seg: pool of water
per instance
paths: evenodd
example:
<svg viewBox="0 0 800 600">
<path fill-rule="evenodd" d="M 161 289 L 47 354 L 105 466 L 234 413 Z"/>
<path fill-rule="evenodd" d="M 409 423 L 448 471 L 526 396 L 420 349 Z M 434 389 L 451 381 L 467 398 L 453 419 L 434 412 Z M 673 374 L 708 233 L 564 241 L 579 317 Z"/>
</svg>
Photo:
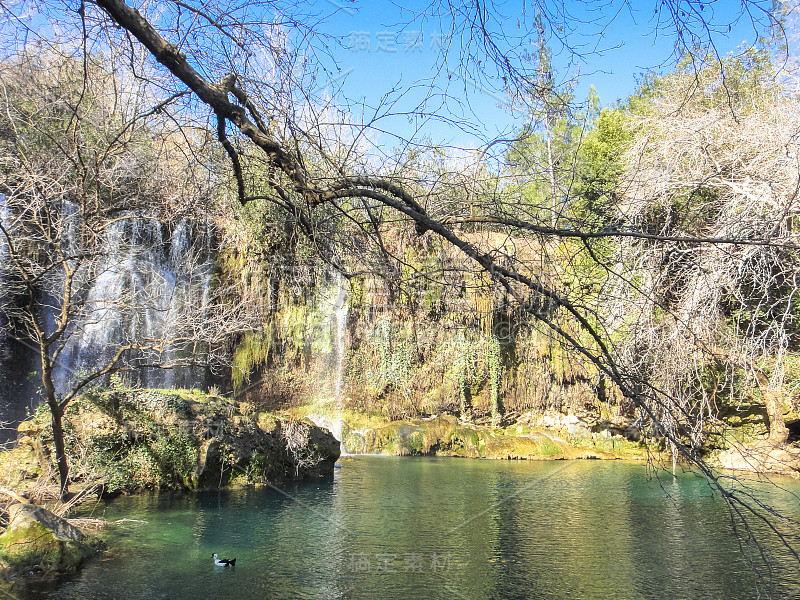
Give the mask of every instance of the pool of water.
<svg viewBox="0 0 800 600">
<path fill-rule="evenodd" d="M 424 458 L 357 457 L 345 459 L 332 481 L 192 494 L 156 494 L 124 498 L 93 508 L 94 515 L 108 520 L 135 519 L 108 530 L 110 550 L 71 579 L 50 590 L 29 590 L 24 598 L 81 599 L 352 599 L 651 599 L 750 599 L 759 597 L 754 575 L 743 559 L 725 506 L 703 480 L 689 473 L 651 478 L 643 465 L 600 461 L 519 462 Z M 783 597 L 800 597 L 797 576 L 783 569 L 780 592 Z M 211 553 L 238 560 L 234 568 L 215 567 Z"/>
</svg>

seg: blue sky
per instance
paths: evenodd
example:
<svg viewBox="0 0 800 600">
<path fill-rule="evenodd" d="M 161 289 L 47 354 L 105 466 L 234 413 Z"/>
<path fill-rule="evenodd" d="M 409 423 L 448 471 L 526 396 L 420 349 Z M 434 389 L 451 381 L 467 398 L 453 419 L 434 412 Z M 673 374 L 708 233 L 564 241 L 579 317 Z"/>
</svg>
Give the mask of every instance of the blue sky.
<svg viewBox="0 0 800 600">
<path fill-rule="evenodd" d="M 429 90 L 414 87 L 414 83 L 431 78 L 440 47 L 444 40 L 441 23 L 434 19 L 417 19 L 413 10 L 424 11 L 432 3 L 413 0 L 373 0 L 317 0 L 319 11 L 332 15 L 325 21 L 324 30 L 342 40 L 342 46 L 333 50 L 339 68 L 338 81 L 343 83 L 343 93 L 351 99 L 375 108 L 383 97 L 399 98 L 397 113 L 413 109 Z M 648 69 L 664 69 L 672 62 L 675 38 L 671 24 L 662 23 L 666 29 L 660 32 L 653 13 L 656 2 L 636 0 L 606 0 L 602 2 L 567 0 L 562 5 L 586 22 L 562 33 L 571 44 L 580 44 L 587 55 L 578 63 L 553 40 L 554 62 L 562 77 L 574 75 L 580 69 L 581 77 L 576 96 L 584 99 L 591 83 L 598 90 L 602 105 L 608 105 L 636 91 L 635 77 Z M 438 92 L 445 89 L 453 97 L 444 112 L 464 119 L 486 138 L 501 136 L 519 123 L 507 110 L 498 106 L 504 98 L 500 79 L 491 77 L 477 86 L 460 78 L 450 67 L 436 79 Z M 757 39 L 753 24 L 747 16 L 739 18 L 740 0 L 693 0 L 694 7 L 703 4 L 702 16 L 715 26 L 714 40 L 718 51 L 725 54 Z M 457 128 L 440 122 L 428 122 L 422 130 L 437 141 L 469 146 L 477 143 Z M 507 20 L 494 26 L 514 31 L 518 12 L 523 13 L 522 2 L 495 2 L 495 9 Z M 417 130 L 415 122 L 404 116 L 382 120 L 378 125 L 407 137 Z M 530 2 L 521 20 L 532 21 Z M 403 11 L 397 4 L 413 9 Z M 595 48 L 603 52 L 591 53 Z"/>
</svg>

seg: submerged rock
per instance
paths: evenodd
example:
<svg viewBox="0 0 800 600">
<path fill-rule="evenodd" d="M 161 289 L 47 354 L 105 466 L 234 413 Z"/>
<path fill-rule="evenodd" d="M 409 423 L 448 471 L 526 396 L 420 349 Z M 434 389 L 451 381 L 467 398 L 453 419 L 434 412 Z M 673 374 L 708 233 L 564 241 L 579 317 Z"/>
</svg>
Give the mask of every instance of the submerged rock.
<svg viewBox="0 0 800 600">
<path fill-rule="evenodd" d="M 66 572 L 76 570 L 85 559 L 94 555 L 99 547 L 99 542 L 84 535 L 81 531 L 53 513 L 41 507 L 30 504 L 18 503 L 9 507 L 9 524 L 5 533 L 0 536 L 0 553 L 5 564 L 18 569 L 38 567 L 39 569 Z"/>
</svg>

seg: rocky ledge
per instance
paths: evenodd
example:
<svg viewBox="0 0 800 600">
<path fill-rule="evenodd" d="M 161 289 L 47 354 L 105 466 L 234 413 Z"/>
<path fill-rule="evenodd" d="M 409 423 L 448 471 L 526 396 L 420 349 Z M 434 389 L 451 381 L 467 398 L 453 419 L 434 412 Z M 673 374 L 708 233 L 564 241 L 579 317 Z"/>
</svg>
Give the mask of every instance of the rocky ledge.
<svg viewBox="0 0 800 600">
<path fill-rule="evenodd" d="M 335 432 L 340 437 L 347 452 L 354 454 L 377 454 L 431 456 L 451 456 L 475 458 L 541 460 L 643 458 L 645 449 L 639 442 L 638 432 L 630 431 L 623 427 L 588 423 L 575 417 L 565 416 L 561 419 L 535 420 L 518 419 L 515 424 L 505 427 L 494 427 L 465 422 L 452 415 L 440 415 L 432 418 L 389 422 L 374 420 L 364 423 L 350 415 L 348 419 L 339 419 L 309 412 L 308 419 Z"/>
<path fill-rule="evenodd" d="M 721 467 L 727 469 L 737 471 L 748 471 L 758 473 L 770 473 L 797 476 L 800 472 L 800 447 L 792 445 L 776 445 L 765 439 L 747 444 L 737 445 L 726 450 L 719 455 L 718 459 Z"/>
<path fill-rule="evenodd" d="M 98 485 L 107 493 L 130 492 L 145 489 L 190 489 L 215 488 L 234 483 L 274 482 L 289 479 L 332 475 L 334 464 L 339 456 L 339 443 L 328 431 L 317 427 L 311 421 L 282 418 L 258 410 L 251 405 L 196 392 L 145 390 L 117 390 L 87 394 L 70 405 L 65 415 L 65 427 L 72 480 L 79 486 Z M 41 407 L 34 417 L 20 425 L 18 442 L 13 450 L 0 453 L 0 483 L 19 491 L 35 485 L 55 472 L 48 411 Z"/>
</svg>

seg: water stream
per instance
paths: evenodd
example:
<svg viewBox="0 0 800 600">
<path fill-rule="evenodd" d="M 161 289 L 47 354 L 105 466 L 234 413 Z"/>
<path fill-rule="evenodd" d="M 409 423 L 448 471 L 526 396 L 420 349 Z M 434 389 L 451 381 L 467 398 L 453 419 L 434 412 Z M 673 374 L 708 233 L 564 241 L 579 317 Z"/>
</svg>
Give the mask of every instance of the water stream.
<svg viewBox="0 0 800 600">
<path fill-rule="evenodd" d="M 348 290 L 347 283 L 341 274 L 337 274 L 337 292 L 334 311 L 336 325 L 335 348 L 335 380 L 334 391 L 337 413 L 332 433 L 340 442 L 340 451 L 343 456 L 347 454 L 347 450 L 343 442 L 342 425 L 342 396 L 344 376 L 348 309 Z"/>
<path fill-rule="evenodd" d="M 349 284 L 341 274 L 336 272 L 333 278 L 333 283 L 322 295 L 319 306 L 320 321 L 325 324 L 326 330 L 318 333 L 318 338 L 329 340 L 325 365 L 326 371 L 324 379 L 331 383 L 323 387 L 321 397 L 316 400 L 322 404 L 327 404 L 330 412 L 326 415 L 318 414 L 308 415 L 316 425 L 329 429 L 336 439 L 342 442 L 343 434 L 342 406 L 347 342 L 347 323 L 349 308 Z M 340 442 L 340 450 L 342 457 L 348 454 L 346 447 Z"/>
<path fill-rule="evenodd" d="M 16 222 L 7 195 L 0 193 L 0 223 L 4 233 L 0 233 L 0 444 L 16 437 L 16 425 L 28 415 L 39 402 L 38 385 L 34 370 L 38 368 L 39 360 L 35 346 L 17 338 L 11 326 L 8 310 L 13 311 L 13 305 L 19 301 L 14 294 L 12 275 L 13 269 L 8 268 L 10 264 L 8 238 L 14 239 L 13 233 Z"/>
<path fill-rule="evenodd" d="M 332 481 L 194 494 L 165 494 L 123 498 L 93 510 L 107 519 L 136 518 L 147 522 L 121 524 L 111 535 L 112 551 L 56 590 L 30 590 L 22 598 L 79 599 L 312 599 L 547 599 L 749 600 L 758 597 L 753 574 L 742 559 L 736 538 L 730 531 L 727 510 L 702 479 L 691 474 L 650 479 L 642 465 L 591 461 L 553 462 L 519 462 L 424 458 L 361 457 L 346 459 Z M 784 571 L 783 596 L 800 598 L 797 572 Z M 213 566 L 211 552 L 238 559 L 234 569 Z M 783 508 L 800 513 L 797 499 L 787 495 Z M 800 492 L 797 481 L 785 481 L 784 487 Z"/>
<path fill-rule="evenodd" d="M 334 393 L 339 411 L 341 414 L 341 399 L 344 375 L 344 362 L 346 350 L 346 339 L 348 308 L 348 292 L 347 283 L 344 279 L 341 274 L 337 273 L 336 281 L 337 291 L 334 309 L 334 314 L 336 327 L 336 331 L 334 347 L 335 351 L 335 378 Z"/>
</svg>

